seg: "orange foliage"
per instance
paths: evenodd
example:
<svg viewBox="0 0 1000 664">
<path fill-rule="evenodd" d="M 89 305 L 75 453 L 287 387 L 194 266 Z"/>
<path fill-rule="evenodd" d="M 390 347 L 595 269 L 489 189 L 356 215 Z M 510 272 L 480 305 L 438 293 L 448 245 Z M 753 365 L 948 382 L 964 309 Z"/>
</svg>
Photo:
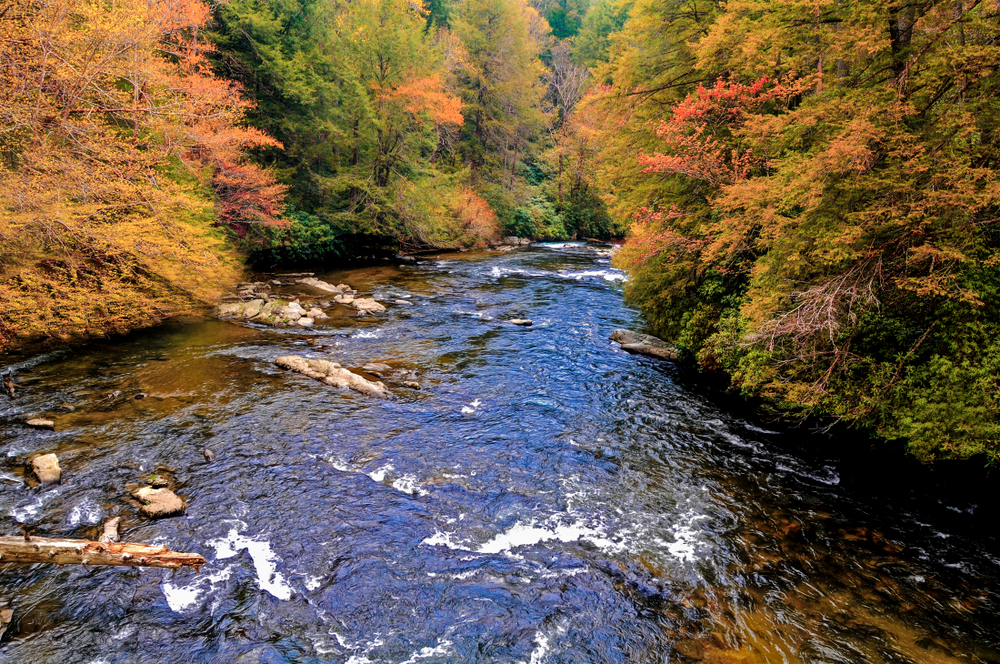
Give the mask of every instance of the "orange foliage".
<svg viewBox="0 0 1000 664">
<path fill-rule="evenodd" d="M 425 113 L 438 125 L 448 124 L 457 125 L 462 125 L 464 121 L 462 113 L 462 102 L 457 96 L 449 94 L 445 88 L 441 75 L 436 74 L 431 76 L 414 79 L 396 87 L 387 97 L 401 101 L 406 111 L 414 115 Z"/>
<path fill-rule="evenodd" d="M 211 47 L 199 34 L 209 16 L 208 6 L 195 0 L 51 0 L 45 3 L 16 0 L 0 12 L 0 189 L 0 297 L 6 305 L 0 315 L 0 348 L 12 338 L 121 331 L 156 320 L 212 296 L 235 272 L 221 239 L 213 236 L 205 223 L 214 218 L 211 195 L 199 178 L 206 174 L 220 196 L 218 221 L 237 224 L 278 223 L 284 190 L 269 174 L 242 160 L 244 148 L 281 145 L 261 132 L 240 126 L 249 103 L 241 98 L 238 86 L 212 75 L 206 56 Z"/>
</svg>

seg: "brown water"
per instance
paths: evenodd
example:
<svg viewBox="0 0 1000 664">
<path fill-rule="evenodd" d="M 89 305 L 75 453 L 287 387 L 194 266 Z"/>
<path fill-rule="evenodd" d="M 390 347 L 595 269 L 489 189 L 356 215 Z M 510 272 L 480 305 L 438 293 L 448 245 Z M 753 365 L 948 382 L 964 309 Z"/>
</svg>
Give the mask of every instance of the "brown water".
<svg viewBox="0 0 1000 664">
<path fill-rule="evenodd" d="M 607 338 L 615 327 L 641 328 L 639 315 L 622 304 L 620 275 L 584 246 L 537 246 L 504 256 L 464 254 L 426 259 L 415 266 L 366 268 L 317 275 L 372 293 L 390 309 L 378 318 L 355 320 L 346 308 L 308 332 L 196 319 L 67 351 L 6 359 L 26 389 L 14 400 L 0 398 L 0 529 L 14 535 L 26 523 L 43 536 L 95 537 L 102 519 L 119 514 L 124 538 L 203 553 L 209 561 L 202 571 L 0 565 L 0 600 L 14 607 L 16 620 L 0 645 L 3 662 L 332 662 L 368 663 L 718 662 L 1000 662 L 1000 621 L 997 616 L 1000 554 L 991 507 L 957 497 L 930 472 L 919 482 L 893 482 L 893 465 L 873 472 L 827 436 L 770 428 L 708 398 L 676 366 L 624 353 Z M 394 396 L 384 401 L 342 392 L 274 367 L 273 358 L 291 353 L 333 359 L 353 369 L 373 360 L 419 374 L 419 392 L 389 381 Z M 185 516 L 149 522 L 140 517 L 126 490 L 156 472 L 190 503 Z M 63 483 L 32 488 L 22 470 L 28 454 L 53 451 L 61 457 Z M 20 422 L 36 415 L 53 416 L 56 432 L 27 430 Z M 504 322 L 520 316 L 534 319 L 531 329 Z"/>
</svg>

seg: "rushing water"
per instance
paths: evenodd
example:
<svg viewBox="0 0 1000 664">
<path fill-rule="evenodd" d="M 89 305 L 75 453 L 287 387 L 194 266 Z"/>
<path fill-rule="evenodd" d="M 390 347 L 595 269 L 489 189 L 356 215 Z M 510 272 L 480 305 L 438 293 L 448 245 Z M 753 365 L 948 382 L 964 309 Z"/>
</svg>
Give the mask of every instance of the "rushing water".
<svg viewBox="0 0 1000 664">
<path fill-rule="evenodd" d="M 107 515 L 121 515 L 123 538 L 206 555 L 203 571 L 0 565 L 0 600 L 15 607 L 15 621 L 0 647 L 1 661 L 33 663 L 246 662 L 452 663 L 661 662 L 1000 662 L 1000 551 L 989 516 L 969 502 L 929 499 L 910 489 L 880 492 L 844 477 L 841 459 L 815 449 L 816 435 L 772 432 L 689 390 L 676 366 L 624 353 L 607 338 L 615 327 L 641 328 L 641 319 L 621 302 L 622 275 L 584 246 L 537 246 L 502 256 L 464 254 L 426 259 L 415 265 L 358 269 L 317 275 L 373 294 L 390 308 L 380 318 L 351 319 L 346 309 L 312 330 L 284 330 L 214 321 L 187 321 L 77 349 L 18 359 L 13 366 L 25 391 L 15 401 L 0 396 L 0 529 L 12 535 L 27 523 L 40 535 L 94 538 Z M 372 361 L 419 373 L 419 392 L 388 382 L 394 396 L 383 402 L 278 370 L 272 359 L 288 354 L 330 358 L 352 369 Z M 156 471 L 189 503 L 185 516 L 147 522 L 125 495 Z M 58 452 L 64 479 L 58 486 L 29 487 L 22 468 L 29 453 Z M 56 432 L 27 430 L 20 422 L 37 414 L 53 416 Z M 535 320 L 529 329 L 505 322 L 522 316 Z"/>
</svg>

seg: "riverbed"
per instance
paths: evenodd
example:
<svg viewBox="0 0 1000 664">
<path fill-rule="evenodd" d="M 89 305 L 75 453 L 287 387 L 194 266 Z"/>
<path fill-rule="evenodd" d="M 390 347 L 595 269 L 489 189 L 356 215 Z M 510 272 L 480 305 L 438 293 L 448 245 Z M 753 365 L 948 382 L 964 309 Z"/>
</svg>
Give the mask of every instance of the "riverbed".
<svg viewBox="0 0 1000 664">
<path fill-rule="evenodd" d="M 622 301 L 623 274 L 587 244 L 537 244 L 505 255 L 469 253 L 424 257 L 415 263 L 319 272 L 316 277 L 369 293 L 389 308 L 384 315 L 358 318 L 344 306 L 309 330 L 210 320 L 177 320 L 147 332 L 9 361 L 23 389 L 16 399 L 0 398 L 0 529 L 14 535 L 26 524 L 38 535 L 93 538 L 107 516 L 122 516 L 122 538 L 205 555 L 202 571 L 0 565 L 0 601 L 15 608 L 15 621 L 0 645 L 2 662 L 119 664 L 185 662 L 405 664 L 461 663 L 790 662 L 1000 662 L 1000 549 L 993 521 L 976 502 L 936 494 L 933 486 L 876 491 L 845 476 L 845 463 L 824 434 L 770 424 L 691 387 L 685 370 L 668 362 L 628 354 L 607 338 L 615 328 L 642 329 L 642 317 Z M 388 400 L 338 390 L 274 366 L 274 358 L 290 354 L 333 360 L 352 370 L 376 361 L 420 383 L 420 389 L 391 384 Z M 126 490 L 155 474 L 188 502 L 184 516 L 150 521 L 143 518 Z M 35 452 L 57 452 L 64 476 L 60 485 L 29 487 L 24 461 Z M 24 419 L 51 416 L 56 431 L 28 430 Z M 274 290 L 290 297 L 322 294 L 287 284 Z"/>
</svg>

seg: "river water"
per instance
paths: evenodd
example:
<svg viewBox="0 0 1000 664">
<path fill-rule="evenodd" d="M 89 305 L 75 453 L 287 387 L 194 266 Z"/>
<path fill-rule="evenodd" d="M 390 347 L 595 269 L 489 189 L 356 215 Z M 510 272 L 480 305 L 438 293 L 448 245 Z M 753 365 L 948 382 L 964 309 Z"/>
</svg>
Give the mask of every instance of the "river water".
<svg viewBox="0 0 1000 664">
<path fill-rule="evenodd" d="M 390 310 L 377 318 L 357 319 L 345 308 L 311 330 L 285 330 L 208 320 L 176 321 L 157 329 L 69 350 L 9 360 L 25 390 L 14 401 L 0 396 L 0 529 L 14 535 L 26 523 L 39 535 L 94 538 L 108 515 L 121 515 L 123 538 L 206 555 L 203 571 L 0 565 L 0 602 L 14 606 L 16 620 L 0 645 L 0 661 L 29 663 L 256 662 L 442 663 L 683 662 L 1000 662 L 1000 547 L 988 509 L 968 500 L 938 497 L 930 484 L 873 491 L 894 472 L 890 465 L 858 480 L 826 436 L 800 431 L 777 431 L 691 389 L 680 369 L 668 363 L 627 354 L 607 339 L 615 327 L 642 328 L 640 315 L 622 303 L 622 275 L 585 245 L 537 245 L 505 255 L 461 254 L 427 258 L 414 265 L 373 267 L 317 274 L 371 293 Z M 351 369 L 375 361 L 418 375 L 420 391 L 387 381 L 393 397 L 378 401 L 277 369 L 273 358 L 289 354 L 330 358 Z M 185 516 L 147 522 L 125 495 L 155 472 L 189 503 Z M 30 487 L 23 469 L 28 454 L 57 451 L 64 473 L 60 486 Z M 30 431 L 20 422 L 37 415 L 53 416 L 56 431 Z M 529 329 L 509 324 L 510 318 L 533 318 Z M 282 286 L 276 292 L 307 294 L 307 287 Z"/>
</svg>

